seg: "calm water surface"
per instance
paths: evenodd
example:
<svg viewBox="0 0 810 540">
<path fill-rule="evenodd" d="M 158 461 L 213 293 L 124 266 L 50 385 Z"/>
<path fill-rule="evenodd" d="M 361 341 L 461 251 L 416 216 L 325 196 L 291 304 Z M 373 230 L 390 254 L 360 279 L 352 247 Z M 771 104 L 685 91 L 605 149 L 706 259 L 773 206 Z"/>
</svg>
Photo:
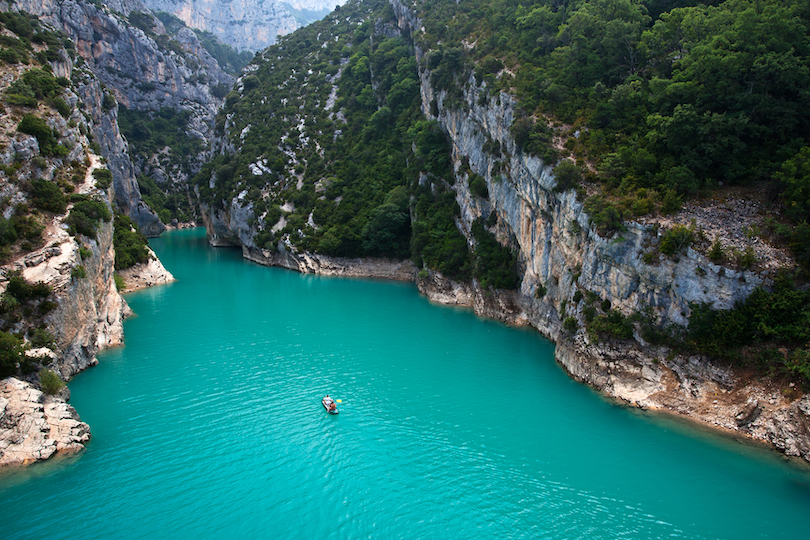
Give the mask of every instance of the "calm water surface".
<svg viewBox="0 0 810 540">
<path fill-rule="evenodd" d="M 510 328 L 464 311 L 430 305 L 411 284 L 307 276 L 244 262 L 237 251 L 208 248 L 202 229 L 166 234 L 152 244 L 178 282 L 126 296 L 137 316 L 126 321 L 126 346 L 102 354 L 99 365 L 71 380 L 72 403 L 92 428 L 93 438 L 81 456 L 53 461 L 0 477 L 0 539 L 154 538 L 381 538 L 553 538 L 557 539 L 738 538 L 808 538 L 810 527 L 810 472 L 774 454 L 610 403 L 567 377 L 553 361 L 553 347 L 535 332 Z M 326 392 L 342 401 L 339 416 L 326 415 L 319 402 Z"/>
</svg>

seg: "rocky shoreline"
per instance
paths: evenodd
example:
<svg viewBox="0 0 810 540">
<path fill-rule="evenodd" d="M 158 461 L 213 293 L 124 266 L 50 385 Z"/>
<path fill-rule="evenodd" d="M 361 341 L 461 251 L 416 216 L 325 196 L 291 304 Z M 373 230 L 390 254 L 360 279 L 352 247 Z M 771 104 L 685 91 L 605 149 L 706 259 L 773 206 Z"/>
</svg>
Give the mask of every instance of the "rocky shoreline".
<svg viewBox="0 0 810 540">
<path fill-rule="evenodd" d="M 120 271 L 119 274 L 124 280 L 126 286 L 123 292 L 130 292 L 176 281 L 173 275 L 164 267 L 159 259 L 151 248 L 148 248 L 149 254 L 149 260 L 145 263 L 141 263 Z"/>
<path fill-rule="evenodd" d="M 0 466 L 25 466 L 40 460 L 48 459 L 57 453 L 72 454 L 83 450 L 85 444 L 90 438 L 90 430 L 88 425 L 80 420 L 76 410 L 65 402 L 67 395 L 52 396 L 45 394 L 28 383 L 12 377 L 0 381 Z"/>
<path fill-rule="evenodd" d="M 432 273 L 417 281 L 418 289 L 435 303 L 472 307 L 476 314 L 516 325 L 530 325 L 555 343 L 555 359 L 573 378 L 598 390 L 604 395 L 642 409 L 670 413 L 724 433 L 769 445 L 789 456 L 810 461 L 810 397 L 792 384 L 787 392 L 772 382 L 748 377 L 739 370 L 719 365 L 704 357 L 676 355 L 664 347 L 643 347 L 636 342 L 592 343 L 584 331 L 572 336 L 566 334 L 556 313 L 551 310 L 536 309 L 536 302 L 509 291 L 483 291 L 475 285 L 459 284 Z"/>
</svg>

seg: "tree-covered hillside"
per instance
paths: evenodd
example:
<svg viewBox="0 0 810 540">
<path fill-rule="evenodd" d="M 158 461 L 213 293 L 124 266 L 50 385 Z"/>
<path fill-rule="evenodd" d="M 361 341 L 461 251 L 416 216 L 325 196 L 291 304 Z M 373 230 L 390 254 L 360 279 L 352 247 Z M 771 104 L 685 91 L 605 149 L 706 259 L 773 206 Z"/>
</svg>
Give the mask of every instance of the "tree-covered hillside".
<svg viewBox="0 0 810 540">
<path fill-rule="evenodd" d="M 683 199 L 700 195 L 723 185 L 767 184 L 774 204 L 784 209 L 783 220 L 772 223 L 772 234 L 790 244 L 801 264 L 810 265 L 810 178 L 805 171 L 810 133 L 810 47 L 807 2 L 734 0 L 708 3 L 622 0 L 538 1 L 497 0 L 490 2 L 438 0 L 420 5 L 426 31 L 417 36 L 417 43 L 427 51 L 434 83 L 451 90 L 464 84 L 470 71 L 493 90 L 503 89 L 518 95 L 524 115 L 513 126 L 514 134 L 525 150 L 553 160 L 570 156 L 586 173 L 584 178 L 601 183 L 604 196 L 595 200 L 593 219 L 604 231 L 619 229 L 623 219 L 658 211 L 673 211 Z M 566 124 L 562 153 L 551 147 L 547 119 Z"/>
<path fill-rule="evenodd" d="M 808 9 L 806 2 L 730 0 L 726 2 L 601 0 L 564 1 L 454 0 L 417 1 L 403 6 L 419 20 L 413 35 L 399 27 L 390 2 L 350 2 L 323 20 L 288 36 L 256 56 L 226 100 L 217 122 L 225 150 L 194 179 L 201 201 L 210 214 L 244 212 L 252 216 L 248 245 L 269 251 L 309 251 L 328 255 L 410 257 L 419 265 L 461 280 L 475 278 L 485 288 L 516 288 L 522 269 L 489 198 L 488 182 L 504 180 L 496 169 L 486 182 L 463 158 L 451 162 L 448 141 L 439 122 L 448 111 L 469 112 L 469 89 L 475 88 L 480 105 L 510 93 L 518 103 L 511 131 L 519 155 L 534 155 L 555 168 L 558 191 L 576 190 L 596 232 L 608 237 L 625 228 L 626 220 L 677 212 L 685 201 L 710 198 L 718 188 L 745 187 L 764 193 L 770 215 L 754 233 L 773 245 L 790 248 L 799 266 L 810 266 L 810 123 Z M 740 323 L 732 335 L 754 336 L 747 353 L 731 352 L 725 357 L 761 359 L 777 371 L 807 376 L 805 354 L 774 363 L 766 357 L 781 347 L 802 352 L 807 341 L 797 329 L 808 313 L 806 298 L 785 277 L 777 289 L 720 317 L 710 306 L 694 305 L 688 330 L 663 329 L 641 313 L 631 321 L 607 305 L 600 316 L 589 300 L 583 319 L 593 337 L 631 338 L 634 328 L 654 341 L 718 355 L 717 327 L 753 310 L 763 322 L 758 331 Z M 707 259 L 745 271 L 757 262 L 750 252 L 732 252 L 717 241 L 709 248 L 699 228 L 682 226 L 662 231 L 647 264 L 660 255 L 676 258 L 691 244 L 701 241 Z M 482 218 L 464 223 L 457 201 L 462 190 L 475 199 Z M 507 162 L 506 148 L 489 139 L 483 150 Z M 423 102 L 420 91 L 426 81 L 443 102 Z M 576 331 L 578 321 L 569 315 L 566 328 Z"/>
<path fill-rule="evenodd" d="M 428 121 L 422 115 L 416 59 L 411 43 L 396 28 L 392 7 L 386 2 L 349 3 L 324 20 L 298 31 L 257 56 L 235 91 L 228 96 L 218 123 L 238 152 L 220 156 L 196 177 L 202 201 L 223 211 L 236 196 L 242 205 L 252 204 L 258 232 L 255 242 L 259 247 L 275 251 L 280 244 L 336 256 L 379 256 L 412 259 L 464 280 L 474 275 L 495 287 L 512 288 L 516 283 L 515 261 L 510 252 L 493 241 L 494 261 L 507 260 L 507 272 L 498 272 L 469 253 L 466 242 L 455 223 L 458 207 L 449 188 L 457 178 L 451 167 L 446 137 L 437 123 Z M 482 238 L 489 239 L 492 234 L 481 227 Z"/>
</svg>

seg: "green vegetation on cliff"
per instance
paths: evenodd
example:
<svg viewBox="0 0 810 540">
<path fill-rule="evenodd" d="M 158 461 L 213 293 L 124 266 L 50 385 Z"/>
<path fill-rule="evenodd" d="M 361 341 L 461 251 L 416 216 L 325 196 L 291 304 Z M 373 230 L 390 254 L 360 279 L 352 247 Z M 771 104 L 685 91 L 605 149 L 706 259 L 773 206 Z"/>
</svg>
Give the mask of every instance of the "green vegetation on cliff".
<svg viewBox="0 0 810 540">
<path fill-rule="evenodd" d="M 257 56 L 247 74 L 228 97 L 218 122 L 238 151 L 233 155 L 223 155 L 205 167 L 196 179 L 201 198 L 214 211 L 225 211 L 236 197 L 241 205 L 253 204 L 258 247 L 275 251 L 280 240 L 302 249 L 338 256 L 377 256 L 413 259 L 456 278 L 470 278 L 474 259 L 455 223 L 458 211 L 450 186 L 455 183 L 446 136 L 436 122 L 427 121 L 422 114 L 416 59 L 411 43 L 398 32 L 390 5 L 382 1 L 346 4 L 338 13 L 282 39 L 280 43 Z"/>
<path fill-rule="evenodd" d="M 805 170 L 810 139 L 810 43 L 808 32 L 809 10 L 804 2 L 730 0 L 722 3 L 670 2 L 651 0 L 581 0 L 572 2 L 501 0 L 439 0 L 416 5 L 426 31 L 417 35 L 433 85 L 449 91 L 449 106 L 462 106 L 457 96 L 470 74 L 492 91 L 505 90 L 518 95 L 521 108 L 512 131 L 523 150 L 553 160 L 559 156 L 550 144 L 546 119 L 566 125 L 557 129 L 564 138 L 563 156 L 569 155 L 581 165 L 590 161 L 599 173 L 586 176 L 601 183 L 602 195 L 591 204 L 593 217 L 602 233 L 618 231 L 622 220 L 656 211 L 668 212 L 681 206 L 677 201 L 703 193 L 722 185 L 768 184 L 773 205 L 785 207 L 784 222 L 773 238 L 785 240 L 803 264 L 809 264 L 810 175 Z"/>
</svg>

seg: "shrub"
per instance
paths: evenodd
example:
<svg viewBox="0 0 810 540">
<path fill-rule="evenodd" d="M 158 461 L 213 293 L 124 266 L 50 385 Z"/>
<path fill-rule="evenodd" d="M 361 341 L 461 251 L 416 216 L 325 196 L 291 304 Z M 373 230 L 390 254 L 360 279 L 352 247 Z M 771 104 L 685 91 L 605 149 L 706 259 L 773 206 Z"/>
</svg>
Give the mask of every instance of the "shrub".
<svg viewBox="0 0 810 540">
<path fill-rule="evenodd" d="M 91 238 L 95 237 L 99 220 L 110 221 L 111 217 L 109 210 L 105 203 L 101 201 L 87 198 L 79 198 L 65 221 L 70 227 L 71 234 L 82 234 Z"/>
<path fill-rule="evenodd" d="M 562 160 L 554 170 L 554 172 L 557 182 L 553 190 L 560 193 L 576 187 L 582 181 L 582 169 L 569 160 Z"/>
<path fill-rule="evenodd" d="M 114 239 L 115 261 L 115 270 L 121 270 L 148 261 L 149 257 L 147 245 L 147 240 L 130 218 L 121 214 L 116 214 L 114 222 Z"/>
<path fill-rule="evenodd" d="M 78 279 L 83 279 L 87 277 L 86 269 L 81 265 L 77 265 L 72 269 L 71 274 L 71 278 Z"/>
<path fill-rule="evenodd" d="M 107 190 L 111 184 L 113 179 L 112 172 L 108 169 L 101 168 L 93 170 L 93 176 L 96 181 L 96 187 L 102 190 Z"/>
<path fill-rule="evenodd" d="M 44 393 L 52 395 L 57 393 L 65 386 L 65 382 L 53 371 L 44 367 L 39 373 L 41 386 Z"/>
<path fill-rule="evenodd" d="M 673 190 L 668 190 L 665 194 L 662 201 L 661 208 L 661 212 L 665 214 L 673 214 L 681 210 L 682 204 L 682 200 L 680 196 Z"/>
<path fill-rule="evenodd" d="M 24 115 L 17 128 L 21 132 L 34 136 L 37 140 L 40 146 L 40 150 L 43 155 L 60 157 L 68 154 L 68 149 L 59 144 L 53 130 L 47 126 L 45 120 L 32 114 Z"/>
<path fill-rule="evenodd" d="M 572 334 L 576 333 L 578 327 L 578 323 L 575 317 L 569 315 L 563 322 L 563 328 L 568 332 Z"/>
<path fill-rule="evenodd" d="M 117 291 L 124 291 L 126 288 L 126 283 L 124 279 L 120 274 L 116 273 L 115 273 L 113 277 L 114 277 L 114 281 L 116 286 Z"/>
<path fill-rule="evenodd" d="M 9 279 L 5 294 L 13 297 L 22 304 L 32 300 L 47 298 L 51 292 L 51 288 L 43 282 L 32 283 L 27 282 L 21 275 L 12 275 Z"/>
<path fill-rule="evenodd" d="M 721 262 L 725 256 L 725 252 L 718 237 L 712 245 L 707 255 L 710 260 L 716 263 Z"/>
<path fill-rule="evenodd" d="M 53 108 L 59 112 L 62 117 L 67 118 L 70 116 L 71 110 L 70 106 L 68 105 L 62 97 L 57 96 L 51 99 L 49 103 Z"/>
<path fill-rule="evenodd" d="M 114 108 L 116 104 L 116 100 L 114 96 L 109 92 L 105 92 L 102 103 L 102 109 L 104 112 L 108 112 Z"/>
<path fill-rule="evenodd" d="M 31 201 L 36 208 L 58 214 L 64 213 L 67 206 L 67 200 L 62 191 L 55 183 L 42 179 L 36 179 L 31 182 Z"/>
<path fill-rule="evenodd" d="M 737 263 L 742 269 L 747 270 L 753 267 L 757 263 L 757 258 L 754 250 L 752 246 L 748 246 L 742 253 L 737 253 Z"/>
<path fill-rule="evenodd" d="M 22 342 L 16 337 L 0 330 L 0 378 L 4 378 L 17 374 L 18 364 L 22 358 Z"/>
<path fill-rule="evenodd" d="M 592 338 L 596 340 L 601 337 L 608 337 L 623 340 L 627 340 L 633 338 L 633 326 L 629 319 L 616 311 L 612 310 L 605 314 L 595 317 L 588 326 L 588 331 Z"/>
<path fill-rule="evenodd" d="M 619 208 L 609 201 L 598 196 L 594 196 L 587 200 L 585 204 L 585 208 L 598 231 L 603 235 L 608 235 L 625 229 L 623 221 L 623 215 Z"/>
<path fill-rule="evenodd" d="M 660 251 L 665 254 L 672 256 L 685 250 L 690 246 L 694 239 L 693 232 L 688 227 L 681 225 L 678 225 L 665 232 L 660 245 Z"/>
<path fill-rule="evenodd" d="M 535 296 L 538 299 L 542 299 L 547 293 L 547 288 L 542 284 L 538 284 L 536 289 Z"/>
<path fill-rule="evenodd" d="M 469 180 L 469 187 L 472 194 L 482 198 L 488 198 L 489 195 L 486 183 L 483 177 L 477 174 L 473 174 Z"/>
<path fill-rule="evenodd" d="M 32 346 L 36 348 L 42 347 L 53 348 L 54 346 L 54 338 L 52 334 L 43 328 L 36 328 L 29 336 Z"/>
</svg>

